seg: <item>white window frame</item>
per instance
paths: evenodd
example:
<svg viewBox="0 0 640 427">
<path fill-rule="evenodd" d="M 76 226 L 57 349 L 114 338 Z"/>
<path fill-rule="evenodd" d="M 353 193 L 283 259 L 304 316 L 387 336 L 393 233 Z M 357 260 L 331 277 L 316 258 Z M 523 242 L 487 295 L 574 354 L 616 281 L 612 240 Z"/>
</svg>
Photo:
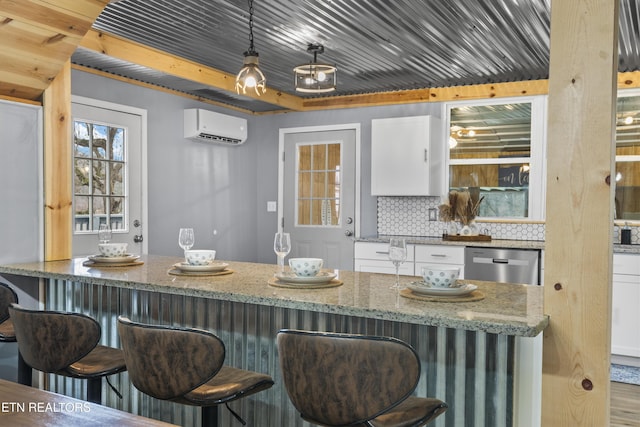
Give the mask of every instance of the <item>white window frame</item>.
<svg viewBox="0 0 640 427">
<path fill-rule="evenodd" d="M 469 106 L 499 105 L 514 103 L 531 103 L 531 144 L 529 157 L 515 157 L 495 159 L 491 158 L 481 159 L 450 159 L 449 153 L 445 157 L 446 164 L 445 171 L 445 183 L 448 190 L 450 181 L 449 170 L 450 165 L 481 164 L 503 164 L 526 163 L 530 164 L 528 217 L 477 217 L 479 221 L 507 222 L 522 221 L 543 221 L 545 217 L 546 200 L 546 149 L 547 127 L 546 121 L 547 111 L 547 95 L 540 96 L 510 97 L 486 100 L 456 101 L 443 103 L 442 115 L 444 124 L 443 143 L 445 147 L 449 147 L 450 111 L 454 108 Z"/>
</svg>

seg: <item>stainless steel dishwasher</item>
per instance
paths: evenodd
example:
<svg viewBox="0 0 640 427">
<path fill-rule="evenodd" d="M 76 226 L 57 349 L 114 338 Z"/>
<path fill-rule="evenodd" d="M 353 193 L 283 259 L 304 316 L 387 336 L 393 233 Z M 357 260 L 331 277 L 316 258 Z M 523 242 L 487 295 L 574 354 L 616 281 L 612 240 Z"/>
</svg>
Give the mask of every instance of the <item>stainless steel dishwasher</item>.
<svg viewBox="0 0 640 427">
<path fill-rule="evenodd" d="M 540 261 L 540 251 L 532 249 L 513 249 L 497 248 L 475 247 L 466 247 L 465 252 L 465 265 L 464 276 L 465 280 L 480 280 L 521 284 L 525 284 L 540 285 L 539 271 Z"/>
</svg>

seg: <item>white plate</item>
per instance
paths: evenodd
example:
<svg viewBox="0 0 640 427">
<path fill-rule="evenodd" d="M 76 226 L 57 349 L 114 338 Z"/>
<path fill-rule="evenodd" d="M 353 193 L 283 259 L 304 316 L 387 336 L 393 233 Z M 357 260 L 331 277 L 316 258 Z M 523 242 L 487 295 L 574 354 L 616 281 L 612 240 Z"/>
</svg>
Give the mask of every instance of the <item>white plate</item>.
<svg viewBox="0 0 640 427">
<path fill-rule="evenodd" d="M 115 257 L 107 257 L 100 255 L 95 255 L 87 256 L 89 260 L 99 263 L 126 263 L 131 262 L 139 258 L 139 255 L 125 254 L 126 255 Z"/>
<path fill-rule="evenodd" d="M 295 284 L 320 284 L 327 283 L 334 279 L 337 275 L 334 273 L 321 271 L 315 276 L 304 277 L 302 276 L 298 276 L 294 273 L 290 272 L 286 272 L 282 274 L 276 274 L 275 277 L 279 280 L 283 282 Z"/>
<path fill-rule="evenodd" d="M 472 284 L 466 284 L 459 287 L 452 288 L 448 288 L 432 287 L 424 282 L 420 281 L 421 282 L 414 282 L 407 284 L 407 287 L 414 292 L 420 294 L 424 295 L 437 296 L 462 296 L 467 295 L 477 289 L 477 286 Z"/>
<path fill-rule="evenodd" d="M 186 262 L 182 262 L 173 265 L 180 270 L 184 271 L 201 272 L 215 272 L 224 270 L 230 264 L 221 262 L 213 263 L 206 265 L 192 265 Z"/>
</svg>

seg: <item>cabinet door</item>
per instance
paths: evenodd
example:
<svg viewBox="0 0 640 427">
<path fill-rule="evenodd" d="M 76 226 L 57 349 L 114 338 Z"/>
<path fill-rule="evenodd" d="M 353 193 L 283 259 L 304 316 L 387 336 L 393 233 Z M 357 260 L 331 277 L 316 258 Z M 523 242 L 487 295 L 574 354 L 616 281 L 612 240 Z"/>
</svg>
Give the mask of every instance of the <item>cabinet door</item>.
<svg viewBox="0 0 640 427">
<path fill-rule="evenodd" d="M 356 259 L 354 265 L 354 270 L 360 272 L 378 273 L 391 274 L 395 275 L 395 268 L 391 262 L 392 261 L 381 261 L 366 259 Z M 399 275 L 414 276 L 414 266 L 413 262 L 406 262 L 400 265 Z"/>
<path fill-rule="evenodd" d="M 413 116 L 372 120 L 371 189 L 372 195 L 383 196 L 415 196 L 438 195 L 445 194 L 442 187 L 444 180 L 444 143 L 439 136 L 440 121 L 430 116 Z"/>
<path fill-rule="evenodd" d="M 395 274 L 395 268 L 388 257 L 388 243 L 370 242 L 355 242 L 355 251 L 354 270 L 362 272 L 381 273 Z M 400 267 L 399 271 L 401 275 L 414 275 L 414 245 L 408 243 L 407 248 L 407 259 Z"/>
<path fill-rule="evenodd" d="M 614 274 L 613 279 L 611 348 L 612 354 L 635 357 L 640 357 L 640 276 L 630 275 Z"/>
</svg>

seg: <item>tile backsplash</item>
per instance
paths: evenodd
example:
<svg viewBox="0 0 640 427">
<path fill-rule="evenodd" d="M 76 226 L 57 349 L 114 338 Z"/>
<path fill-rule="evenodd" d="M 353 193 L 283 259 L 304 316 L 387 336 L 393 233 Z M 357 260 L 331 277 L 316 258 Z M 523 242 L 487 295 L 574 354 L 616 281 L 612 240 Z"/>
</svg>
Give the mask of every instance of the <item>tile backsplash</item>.
<svg viewBox="0 0 640 427">
<path fill-rule="evenodd" d="M 437 210 L 441 202 L 440 197 L 377 197 L 377 231 L 379 235 L 398 235 L 430 237 L 440 237 L 448 227 L 448 223 L 439 220 L 429 221 L 429 209 Z M 477 225 L 483 234 L 489 234 L 495 239 L 526 240 L 545 241 L 545 224 L 533 223 L 484 222 L 478 221 Z M 640 227 L 631 227 L 631 243 L 636 244 L 640 243 Z M 614 243 L 620 243 L 620 227 L 614 225 Z"/>
</svg>

